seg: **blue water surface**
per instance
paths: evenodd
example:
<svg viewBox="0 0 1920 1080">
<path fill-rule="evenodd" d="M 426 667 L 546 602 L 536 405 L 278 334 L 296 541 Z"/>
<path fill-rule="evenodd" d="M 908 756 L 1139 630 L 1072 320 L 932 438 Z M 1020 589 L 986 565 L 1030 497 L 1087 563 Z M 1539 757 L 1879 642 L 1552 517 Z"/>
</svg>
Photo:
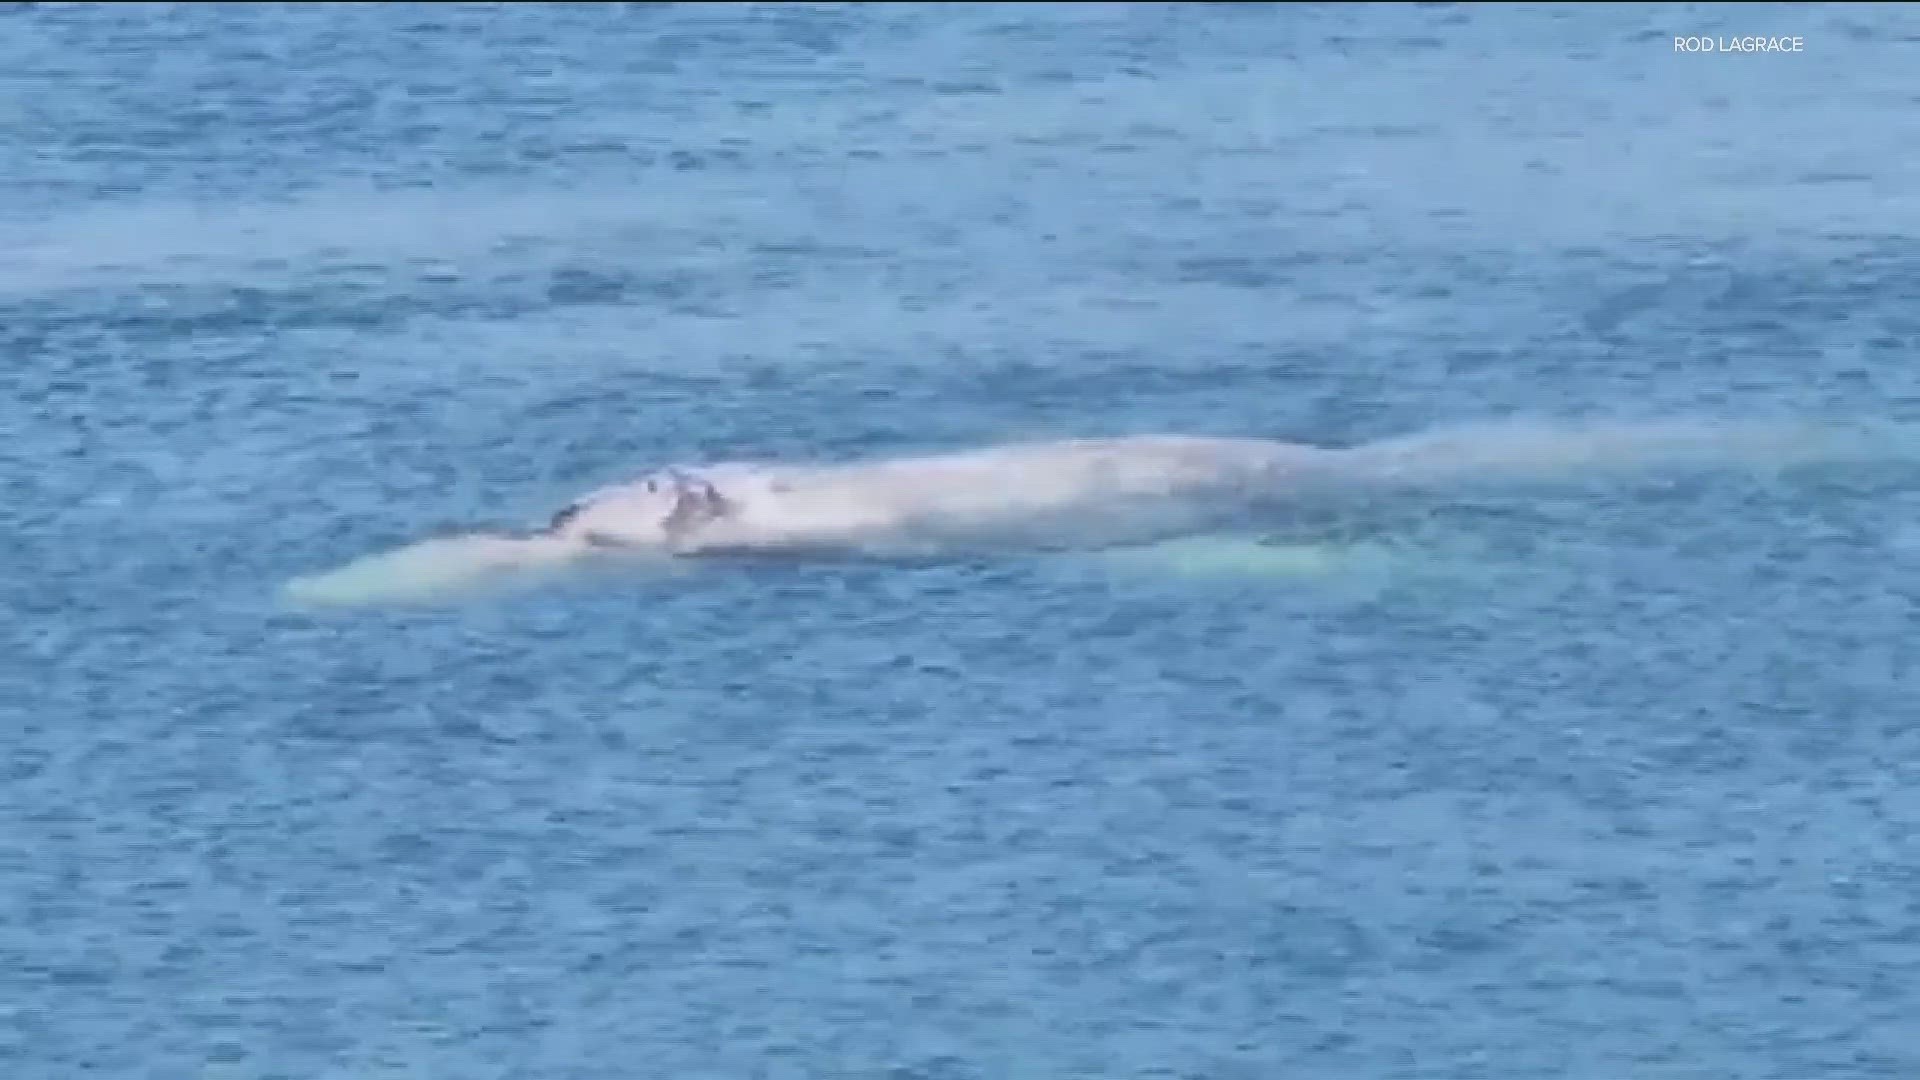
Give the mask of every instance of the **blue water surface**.
<svg viewBox="0 0 1920 1080">
<path fill-rule="evenodd" d="M 1809 1080 L 1920 1076 L 1920 733 L 1914 705 L 1920 475 L 1836 468 L 1783 483 L 1707 477 L 1437 507 L 1415 532 L 1450 568 L 1351 590 L 1307 579 L 1201 580 L 1073 573 L 1043 562 L 758 567 L 654 581 L 577 581 L 443 606 L 312 613 L 279 601 L 284 581 L 460 523 L 534 523 L 583 490 L 671 460 L 891 454 L 1031 437 L 1169 431 L 1342 442 L 1501 416 L 1920 416 L 1920 14 L 1911 6 L 650 5 L 9 5 L 0 18 L 0 838 L 0 1069 L 8 1078 L 875 1078 L 1504 1078 Z M 1800 37 L 1798 53 L 1676 53 L 1680 35 Z"/>
</svg>

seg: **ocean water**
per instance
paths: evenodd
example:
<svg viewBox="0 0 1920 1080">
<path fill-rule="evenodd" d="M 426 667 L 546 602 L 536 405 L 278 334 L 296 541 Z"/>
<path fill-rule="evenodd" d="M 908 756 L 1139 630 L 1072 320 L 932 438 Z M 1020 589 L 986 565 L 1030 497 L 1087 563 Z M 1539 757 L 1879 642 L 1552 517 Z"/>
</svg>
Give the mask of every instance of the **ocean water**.
<svg viewBox="0 0 1920 1080">
<path fill-rule="evenodd" d="M 8 1077 L 1040 1080 L 1044 1078 L 1911 1078 L 1920 1068 L 1920 731 L 1915 709 L 1920 472 L 1835 468 L 1773 482 L 1723 475 L 1466 498 L 1350 539 L 1357 549 L 1444 554 L 1375 576 L 1087 574 L 1017 558 L 928 567 L 792 566 L 561 584 L 433 607 L 311 612 L 281 602 L 285 580 L 454 525 L 535 523 L 581 491 L 672 460 L 903 453 L 1029 437 L 1169 431 L 1350 443 L 1487 417 L 1851 416 L 1913 421 L 1920 412 L 1920 15 L 1910 6 L 400 5 L 8 5 L 0 18 L 0 861 L 0 1066 Z M 1797 53 L 1676 53 L 1680 34 L 1798 36 Z"/>
</svg>

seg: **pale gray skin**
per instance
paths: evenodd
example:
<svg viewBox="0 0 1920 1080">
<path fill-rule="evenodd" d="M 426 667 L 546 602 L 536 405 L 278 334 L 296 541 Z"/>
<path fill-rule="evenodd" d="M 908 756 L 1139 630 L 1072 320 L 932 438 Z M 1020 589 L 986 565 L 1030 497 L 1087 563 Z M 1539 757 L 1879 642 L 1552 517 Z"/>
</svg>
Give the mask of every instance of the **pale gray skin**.
<svg viewBox="0 0 1920 1080">
<path fill-rule="evenodd" d="M 803 466 L 739 463 L 666 470 L 592 493 L 558 513 L 543 534 L 601 550 L 655 552 L 678 556 L 864 554 L 886 556 L 1003 548 L 1104 546 L 1140 542 L 1216 529 L 1255 515 L 1278 495 L 1298 495 L 1319 482 L 1350 472 L 1334 451 L 1264 440 L 1175 436 L 1143 436 L 1036 443 L 878 461 Z"/>
<path fill-rule="evenodd" d="M 1588 484 L 1627 473 L 1733 469 L 1775 474 L 1784 467 L 1845 462 L 1920 465 L 1920 429 L 1899 423 L 1821 424 L 1687 420 L 1659 422 L 1509 422 L 1451 427 L 1339 450 L 1266 440 L 1159 435 L 1042 442 L 874 461 L 807 465 L 731 463 L 659 472 L 591 493 L 530 534 L 471 532 L 417 543 L 288 582 L 288 595 L 301 603 L 354 604 L 434 597 L 609 557 L 623 563 L 686 564 L 740 557 L 781 560 L 875 560 L 910 563 L 1026 553 L 1100 554 L 1098 561 L 1168 572 L 1263 576 L 1327 573 L 1351 537 L 1428 525 L 1431 510 L 1485 490 L 1506 492 L 1516 483 Z"/>
<path fill-rule="evenodd" d="M 1459 426 L 1351 448 L 1323 448 L 1263 439 L 1160 435 L 1039 442 L 884 460 L 799 466 L 737 462 L 655 472 L 630 483 L 600 489 L 564 509 L 534 538 L 563 550 L 676 556 L 933 556 L 975 551 L 1120 547 L 1182 537 L 1268 529 L 1325 500 L 1351 504 L 1409 492 L 1457 494 L 1477 483 L 1560 479 L 1653 469 L 1783 466 L 1913 451 L 1912 433 L 1894 443 L 1811 425 L 1698 420 L 1659 422 L 1512 422 Z"/>
</svg>

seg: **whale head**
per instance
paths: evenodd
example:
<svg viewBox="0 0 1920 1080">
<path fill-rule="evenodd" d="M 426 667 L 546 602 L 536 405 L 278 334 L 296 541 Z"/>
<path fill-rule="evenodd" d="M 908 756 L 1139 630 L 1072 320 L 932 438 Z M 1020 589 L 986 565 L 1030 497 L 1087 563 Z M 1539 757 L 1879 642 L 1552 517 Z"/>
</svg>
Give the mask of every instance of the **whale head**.
<svg viewBox="0 0 1920 1080">
<path fill-rule="evenodd" d="M 543 535 L 600 548 L 676 552 L 702 527 L 729 512 L 730 504 L 709 479 L 680 469 L 663 469 L 632 482 L 599 489 L 567 505 L 550 520 Z"/>
</svg>

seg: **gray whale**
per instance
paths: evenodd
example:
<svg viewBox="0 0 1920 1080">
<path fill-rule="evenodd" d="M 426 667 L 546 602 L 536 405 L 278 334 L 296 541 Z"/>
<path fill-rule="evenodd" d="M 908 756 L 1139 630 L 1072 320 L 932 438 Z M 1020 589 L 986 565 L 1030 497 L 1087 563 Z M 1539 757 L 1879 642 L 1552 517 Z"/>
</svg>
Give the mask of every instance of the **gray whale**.
<svg viewBox="0 0 1920 1080">
<path fill-rule="evenodd" d="M 303 600 L 358 602 L 440 594 L 528 570 L 548 570 L 599 560 L 689 565 L 740 557 L 790 559 L 922 559 L 1009 552 L 1103 551 L 1285 528 L 1305 507 L 1376 502 L 1406 496 L 1463 498 L 1478 486 L 1581 481 L 1649 471 L 1738 468 L 1771 471 L 1799 465 L 1894 458 L 1913 461 L 1919 441 L 1903 428 L 1712 420 L 1578 422 L 1508 421 L 1451 427 L 1348 447 L 1329 447 L 1255 438 L 1149 435 L 1065 439 L 857 461 L 802 463 L 736 461 L 666 468 L 590 492 L 557 512 L 544 527 L 517 534 L 483 533 L 433 539 L 290 583 L 289 592 Z"/>
<path fill-rule="evenodd" d="M 1217 529 L 1280 493 L 1302 494 L 1311 484 L 1330 482 L 1334 469 L 1331 451 L 1262 440 L 1172 436 L 1145 436 L 1034 443 L 870 461 L 802 465 L 744 462 L 670 468 L 591 493 L 558 513 L 540 536 L 601 550 L 662 552 L 676 557 L 852 553 L 896 555 L 945 551 L 1104 546 Z"/>
<path fill-rule="evenodd" d="M 1698 422 L 1550 424 L 1516 422 L 1459 427 L 1347 448 L 1322 447 L 1264 439 L 1168 435 L 1072 439 L 866 461 L 804 465 L 744 462 L 670 468 L 594 492 L 563 509 L 537 536 L 594 550 L 651 552 L 683 557 L 747 554 L 922 554 L 967 550 L 1048 549 L 1124 546 L 1196 534 L 1276 526 L 1305 505 L 1497 484 L 1600 476 L 1656 468 L 1744 466 L 1774 468 L 1839 456 L 1851 445 L 1836 434 L 1806 425 Z"/>
</svg>

